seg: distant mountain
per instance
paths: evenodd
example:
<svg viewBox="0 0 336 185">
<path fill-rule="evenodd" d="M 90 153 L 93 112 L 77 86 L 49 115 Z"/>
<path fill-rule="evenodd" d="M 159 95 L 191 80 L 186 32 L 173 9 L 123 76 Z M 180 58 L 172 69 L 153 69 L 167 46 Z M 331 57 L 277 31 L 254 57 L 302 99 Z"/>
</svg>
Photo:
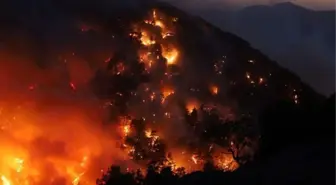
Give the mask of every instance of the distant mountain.
<svg viewBox="0 0 336 185">
<path fill-rule="evenodd" d="M 281 65 L 295 72 L 306 82 L 316 89 L 319 93 L 329 94 L 334 91 L 335 83 L 334 79 L 335 75 L 335 11 L 315 11 L 304 8 L 291 3 L 281 3 L 273 6 L 269 6 L 261 5 L 248 7 L 237 11 L 225 11 L 221 10 L 209 12 L 208 11 L 200 12 L 195 12 L 224 30 L 234 33 L 246 40 L 250 42 L 252 46 L 259 49 L 273 59 L 278 61 Z"/>
</svg>

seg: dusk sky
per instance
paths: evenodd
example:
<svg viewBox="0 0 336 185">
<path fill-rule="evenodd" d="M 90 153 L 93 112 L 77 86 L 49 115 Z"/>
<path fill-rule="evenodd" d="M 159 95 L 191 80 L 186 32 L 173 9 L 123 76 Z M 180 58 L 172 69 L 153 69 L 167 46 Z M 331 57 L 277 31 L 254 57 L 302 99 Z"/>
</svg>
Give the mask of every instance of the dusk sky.
<svg viewBox="0 0 336 185">
<path fill-rule="evenodd" d="M 211 8 L 215 7 L 218 8 L 225 7 L 225 4 L 229 3 L 230 4 L 240 7 L 259 4 L 271 4 L 279 2 L 287 2 L 284 0 L 165 0 L 163 1 L 173 2 L 173 4 L 175 4 L 189 8 L 194 8 L 198 9 L 207 8 Z M 295 1 L 290 1 L 292 2 L 305 7 L 313 9 L 322 10 L 330 10 L 335 9 L 335 1 L 333 0 L 293 0 Z"/>
</svg>

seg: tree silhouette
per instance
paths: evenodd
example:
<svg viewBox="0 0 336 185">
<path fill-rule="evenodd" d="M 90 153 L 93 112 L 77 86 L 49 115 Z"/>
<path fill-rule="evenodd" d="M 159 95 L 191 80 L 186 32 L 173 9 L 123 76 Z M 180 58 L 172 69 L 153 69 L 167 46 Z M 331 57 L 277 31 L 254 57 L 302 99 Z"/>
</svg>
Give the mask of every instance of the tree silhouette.
<svg viewBox="0 0 336 185">
<path fill-rule="evenodd" d="M 270 156 L 272 154 L 280 150 L 291 143 L 296 141 L 299 136 L 298 133 L 303 131 L 297 126 L 301 121 L 301 113 L 299 107 L 293 103 L 288 101 L 279 101 L 267 107 L 264 111 L 259 118 L 259 120 L 261 131 L 261 155 L 264 157 Z"/>
<path fill-rule="evenodd" d="M 137 185 L 137 183 L 132 173 L 122 173 L 120 167 L 116 166 L 112 166 L 108 171 L 108 172 L 102 179 L 98 179 L 97 181 L 97 185 Z"/>
<path fill-rule="evenodd" d="M 333 140 L 333 139 L 335 136 L 335 111 L 335 93 L 329 97 L 325 102 L 320 112 L 319 112 L 317 121 L 322 122 L 319 125 L 320 128 L 317 130 L 315 131 L 319 131 L 319 133 L 324 134 L 320 137 L 328 137 L 328 139 Z"/>
<path fill-rule="evenodd" d="M 310 165 L 316 165 L 316 161 L 321 160 L 325 163 L 325 160 L 332 161 L 334 154 L 334 131 L 328 131 L 334 127 L 335 94 L 325 101 L 324 105 L 314 112 L 287 101 L 280 101 L 270 105 L 259 117 L 259 121 L 261 129 L 261 146 L 260 159 L 246 164 L 241 162 L 242 167 L 234 172 L 224 172 L 217 169 L 209 159 L 205 164 L 202 172 L 194 172 L 190 174 L 185 174 L 184 168 L 178 169 L 173 171 L 169 166 L 162 168 L 163 161 L 151 161 L 148 165 L 146 176 L 143 176 L 139 171 L 135 173 L 122 173 L 119 167 L 113 167 L 98 181 L 97 179 L 97 185 L 167 185 L 171 184 L 182 185 L 202 185 L 207 184 L 211 185 L 216 184 L 234 185 L 251 184 L 262 184 L 264 179 L 275 184 L 284 180 L 277 178 L 277 174 L 269 180 L 261 175 L 262 173 L 273 174 L 272 169 L 276 174 L 289 169 L 273 169 L 275 167 L 265 167 L 265 161 L 274 162 L 272 157 L 277 156 L 276 160 L 289 160 L 286 154 L 282 158 L 282 151 L 292 152 L 293 148 L 295 152 L 304 152 L 311 146 L 322 149 L 326 147 L 327 155 L 316 152 L 310 156 L 309 160 L 303 164 L 297 164 L 305 167 L 297 172 L 296 180 L 292 177 L 283 176 L 280 178 L 289 178 L 285 181 L 292 182 L 293 185 L 307 184 L 316 185 L 321 183 L 332 182 L 331 178 L 334 170 L 330 165 L 323 165 L 323 168 L 318 170 L 321 173 L 308 175 L 304 174 L 312 170 Z M 314 128 L 319 132 L 324 131 L 311 137 L 319 137 L 326 136 L 320 140 L 308 140 L 304 142 L 303 136 L 297 135 L 301 132 L 304 132 L 307 127 L 305 120 L 309 118 L 315 118 L 315 116 L 320 118 L 321 124 L 317 124 Z M 230 132 L 235 132 L 247 136 L 252 136 L 256 133 L 250 133 L 250 120 L 243 119 L 234 124 L 238 127 L 230 130 Z M 248 145 L 246 137 L 243 137 L 239 144 L 241 146 Z M 233 154 L 237 161 L 247 160 L 233 152 Z M 220 128 L 215 125 L 224 124 L 218 120 L 218 123 L 210 123 L 211 127 Z M 105 183 L 101 183 L 103 178 Z M 281 168 L 278 164 L 274 165 Z M 314 158 L 310 158 L 317 154 Z M 311 122 L 317 121 L 315 119 Z"/>
</svg>

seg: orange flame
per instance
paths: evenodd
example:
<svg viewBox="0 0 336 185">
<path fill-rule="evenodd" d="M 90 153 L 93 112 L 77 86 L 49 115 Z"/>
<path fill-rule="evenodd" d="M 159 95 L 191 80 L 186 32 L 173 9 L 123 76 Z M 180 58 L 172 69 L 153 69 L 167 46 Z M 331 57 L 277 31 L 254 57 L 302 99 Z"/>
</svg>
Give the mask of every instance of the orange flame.
<svg viewBox="0 0 336 185">
<path fill-rule="evenodd" d="M 167 61 L 167 65 L 177 64 L 176 63 L 179 55 L 179 51 L 175 48 L 167 48 L 162 46 L 162 55 Z"/>
<path fill-rule="evenodd" d="M 219 91 L 219 88 L 217 86 L 213 85 L 211 87 L 210 85 L 210 90 L 213 95 L 217 95 Z"/>
</svg>

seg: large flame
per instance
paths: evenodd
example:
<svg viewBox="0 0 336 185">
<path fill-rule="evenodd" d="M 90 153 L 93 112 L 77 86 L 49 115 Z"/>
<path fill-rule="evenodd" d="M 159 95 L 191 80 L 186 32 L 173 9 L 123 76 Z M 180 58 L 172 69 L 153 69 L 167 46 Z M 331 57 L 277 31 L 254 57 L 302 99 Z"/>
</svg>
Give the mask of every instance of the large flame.
<svg viewBox="0 0 336 185">
<path fill-rule="evenodd" d="M 168 47 L 162 46 L 163 53 L 162 51 L 162 53 L 163 57 L 167 60 L 167 64 L 169 65 L 176 64 L 179 54 L 179 52 L 176 48 L 172 47 Z"/>
<path fill-rule="evenodd" d="M 95 184 L 95 179 L 101 175 L 101 171 L 107 168 L 109 164 L 117 163 L 133 165 L 129 162 L 121 162 L 129 159 L 126 153 L 114 147 L 117 141 L 114 127 L 104 127 L 101 123 L 105 111 L 100 100 L 96 99 L 85 86 L 93 72 L 87 69 L 85 63 L 81 63 L 74 57 L 68 57 L 66 66 L 61 62 L 54 67 L 46 69 L 40 69 L 23 54 L 19 56 L 13 55 L 9 50 L 3 50 L 0 54 L 0 81 L 1 85 L 0 108 L 0 182 L 5 185 L 40 185 L 51 184 L 56 185 L 79 184 Z M 67 71 L 71 79 L 65 78 L 61 70 Z M 72 70 L 74 66 L 77 70 Z M 81 78 L 76 77 L 81 74 Z"/>
<path fill-rule="evenodd" d="M 82 108 L 76 106 L 72 107 L 68 106 L 49 109 L 43 106 L 40 108 L 28 105 L 19 105 L 14 107 L 7 104 L 1 104 L 1 121 L 2 125 L 1 136 L 0 172 L 4 184 L 8 183 L 14 185 L 29 184 L 33 185 L 46 184 L 68 184 L 72 182 L 77 185 L 79 181 L 83 184 L 90 184 L 94 183 L 94 178 L 99 176 L 100 169 L 105 169 L 107 166 L 103 164 L 99 164 L 99 160 L 112 163 L 114 159 L 122 159 L 128 157 L 120 151 L 104 148 L 108 146 L 114 146 L 116 141 L 113 137 L 107 135 L 98 126 L 100 121 L 89 118 L 87 114 L 81 113 Z M 93 161 L 98 160 L 98 163 Z"/>
</svg>

